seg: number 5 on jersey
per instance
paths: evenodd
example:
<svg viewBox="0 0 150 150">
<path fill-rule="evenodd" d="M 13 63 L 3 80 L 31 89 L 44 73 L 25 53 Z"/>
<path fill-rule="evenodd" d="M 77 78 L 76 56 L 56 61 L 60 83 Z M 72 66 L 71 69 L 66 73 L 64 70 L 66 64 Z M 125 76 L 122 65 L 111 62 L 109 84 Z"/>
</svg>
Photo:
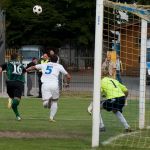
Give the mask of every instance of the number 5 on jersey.
<svg viewBox="0 0 150 150">
<path fill-rule="evenodd" d="M 52 72 L 53 66 L 47 66 L 45 73 L 46 74 L 50 74 Z"/>
</svg>

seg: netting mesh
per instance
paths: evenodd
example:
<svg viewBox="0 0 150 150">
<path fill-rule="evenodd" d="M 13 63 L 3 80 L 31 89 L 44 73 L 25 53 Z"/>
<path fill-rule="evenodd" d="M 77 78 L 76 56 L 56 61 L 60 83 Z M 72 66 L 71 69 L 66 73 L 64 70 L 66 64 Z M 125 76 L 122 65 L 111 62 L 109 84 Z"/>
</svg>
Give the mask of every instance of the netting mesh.
<svg viewBox="0 0 150 150">
<path fill-rule="evenodd" d="M 150 88 L 149 85 L 149 81 L 148 68 L 146 68 L 146 81 L 141 82 L 143 83 L 146 82 L 145 86 L 145 94 L 146 96 L 142 98 L 145 99 L 145 114 L 145 124 L 144 129 L 139 129 L 139 122 L 143 120 L 139 120 L 139 114 L 142 110 L 139 110 L 139 100 L 140 92 L 144 92 L 140 90 L 140 81 L 144 79 L 140 75 L 140 69 L 144 72 L 144 68 L 140 68 L 141 63 L 147 64 L 150 58 L 149 50 L 150 34 L 150 23 L 147 22 L 148 26 L 145 30 L 149 31 L 144 33 L 147 34 L 146 44 L 147 43 L 146 47 L 147 51 L 146 62 L 142 62 L 141 61 L 142 57 L 141 52 L 142 45 L 141 40 L 141 27 L 142 29 L 141 20 L 141 14 L 142 10 L 138 11 L 138 16 L 130 12 L 131 9 L 126 9 L 127 11 L 124 9 L 121 10 L 117 3 L 110 3 L 109 5 L 105 5 L 104 10 L 104 16 L 103 47 L 103 61 L 107 56 L 108 52 L 111 53 L 112 60 L 116 63 L 116 56 L 119 55 L 122 63 L 123 69 L 121 73 L 121 77 L 123 84 L 127 86 L 129 93 L 126 106 L 124 108 L 123 114 L 133 130 L 131 133 L 125 134 L 121 131 L 123 128 L 112 114 L 109 114 L 103 111 L 102 112 L 103 117 L 105 122 L 109 129 L 108 130 L 107 135 L 104 135 L 101 140 L 104 145 L 111 144 L 114 146 L 120 146 L 135 147 L 146 148 L 150 147 L 149 140 L 150 142 L 149 127 L 150 121 L 149 117 L 150 97 L 149 92 Z M 120 4 L 122 8 L 135 7 L 132 5 Z M 146 10 L 150 9 L 147 5 L 142 7 L 147 9 Z M 138 6 L 135 8 L 139 8 Z"/>
</svg>

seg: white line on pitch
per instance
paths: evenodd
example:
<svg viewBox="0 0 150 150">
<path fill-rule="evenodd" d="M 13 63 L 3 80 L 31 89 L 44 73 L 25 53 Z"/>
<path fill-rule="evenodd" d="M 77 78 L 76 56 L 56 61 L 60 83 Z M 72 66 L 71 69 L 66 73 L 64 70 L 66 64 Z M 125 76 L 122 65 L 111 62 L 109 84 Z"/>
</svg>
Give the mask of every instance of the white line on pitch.
<svg viewBox="0 0 150 150">
<path fill-rule="evenodd" d="M 60 120 L 65 121 L 91 121 L 91 119 L 72 119 L 60 118 L 61 119 L 57 118 L 59 119 L 55 119 L 59 121 L 59 120 L 62 121 Z M 29 120 L 47 120 L 47 118 L 33 118 L 35 117 L 29 118 L 25 118 L 25 117 L 22 119 Z"/>
<path fill-rule="evenodd" d="M 107 140 L 100 143 L 103 145 L 106 145 L 110 144 L 115 140 L 119 139 L 119 138 L 127 136 L 125 135 L 130 135 L 140 133 L 138 132 L 130 132 L 132 133 L 127 133 L 116 135 L 118 136 L 111 137 Z"/>
</svg>

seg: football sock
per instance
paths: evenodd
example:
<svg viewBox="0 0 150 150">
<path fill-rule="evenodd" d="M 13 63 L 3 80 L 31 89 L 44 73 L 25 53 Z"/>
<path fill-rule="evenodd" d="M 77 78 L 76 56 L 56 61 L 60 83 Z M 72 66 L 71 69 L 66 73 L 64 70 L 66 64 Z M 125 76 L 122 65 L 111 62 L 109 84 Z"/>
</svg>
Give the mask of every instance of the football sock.
<svg viewBox="0 0 150 150">
<path fill-rule="evenodd" d="M 92 100 L 89 106 L 88 105 L 88 109 L 91 113 L 93 108 L 93 104 Z"/>
<path fill-rule="evenodd" d="M 50 119 L 53 119 L 56 113 L 58 108 L 57 103 L 57 102 L 52 101 L 51 104 L 50 115 Z"/>
<path fill-rule="evenodd" d="M 101 114 L 100 115 L 100 128 L 103 128 L 104 126 L 103 120 Z"/>
<path fill-rule="evenodd" d="M 17 118 L 17 116 L 20 116 L 18 110 L 17 106 L 19 105 L 19 101 L 16 99 L 12 99 L 12 108 Z"/>
<path fill-rule="evenodd" d="M 117 111 L 115 114 L 122 124 L 124 125 L 125 129 L 128 129 L 130 127 L 127 122 L 123 115 L 120 111 Z"/>
</svg>

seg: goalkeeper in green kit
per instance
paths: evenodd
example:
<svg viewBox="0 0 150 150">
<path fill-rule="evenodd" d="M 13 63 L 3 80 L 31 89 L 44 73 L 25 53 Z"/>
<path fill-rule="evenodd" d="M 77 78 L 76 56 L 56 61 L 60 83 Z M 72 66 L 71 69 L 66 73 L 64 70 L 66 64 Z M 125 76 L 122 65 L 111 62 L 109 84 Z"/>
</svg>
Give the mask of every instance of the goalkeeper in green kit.
<svg viewBox="0 0 150 150">
<path fill-rule="evenodd" d="M 10 108 L 12 108 L 16 116 L 16 118 L 19 122 L 21 119 L 18 109 L 18 106 L 20 102 L 22 93 L 24 88 L 24 74 L 26 71 L 26 70 L 23 65 L 19 60 L 18 62 L 18 54 L 15 53 L 11 55 L 11 60 L 7 63 L 5 63 L 0 66 L 0 73 L 4 70 L 6 70 L 7 78 L 6 83 L 7 89 L 7 93 L 10 98 L 9 97 L 8 106 Z"/>
<path fill-rule="evenodd" d="M 109 73 L 108 68 L 106 68 L 102 70 L 101 88 L 101 92 L 102 94 L 105 98 L 105 100 L 102 100 L 100 103 L 101 110 L 102 109 L 104 109 L 109 112 L 113 112 L 120 122 L 121 122 L 125 129 L 125 132 L 130 132 L 132 131 L 130 127 L 122 113 L 123 108 L 125 105 L 126 98 L 128 95 L 128 90 L 125 85 L 122 84 L 118 81 L 110 77 L 109 78 Z M 105 131 L 105 127 L 101 116 L 100 114 L 100 131 Z M 89 111 L 89 107 L 91 111 L 92 113 L 93 106 L 92 102 L 91 102 L 88 108 Z"/>
</svg>

